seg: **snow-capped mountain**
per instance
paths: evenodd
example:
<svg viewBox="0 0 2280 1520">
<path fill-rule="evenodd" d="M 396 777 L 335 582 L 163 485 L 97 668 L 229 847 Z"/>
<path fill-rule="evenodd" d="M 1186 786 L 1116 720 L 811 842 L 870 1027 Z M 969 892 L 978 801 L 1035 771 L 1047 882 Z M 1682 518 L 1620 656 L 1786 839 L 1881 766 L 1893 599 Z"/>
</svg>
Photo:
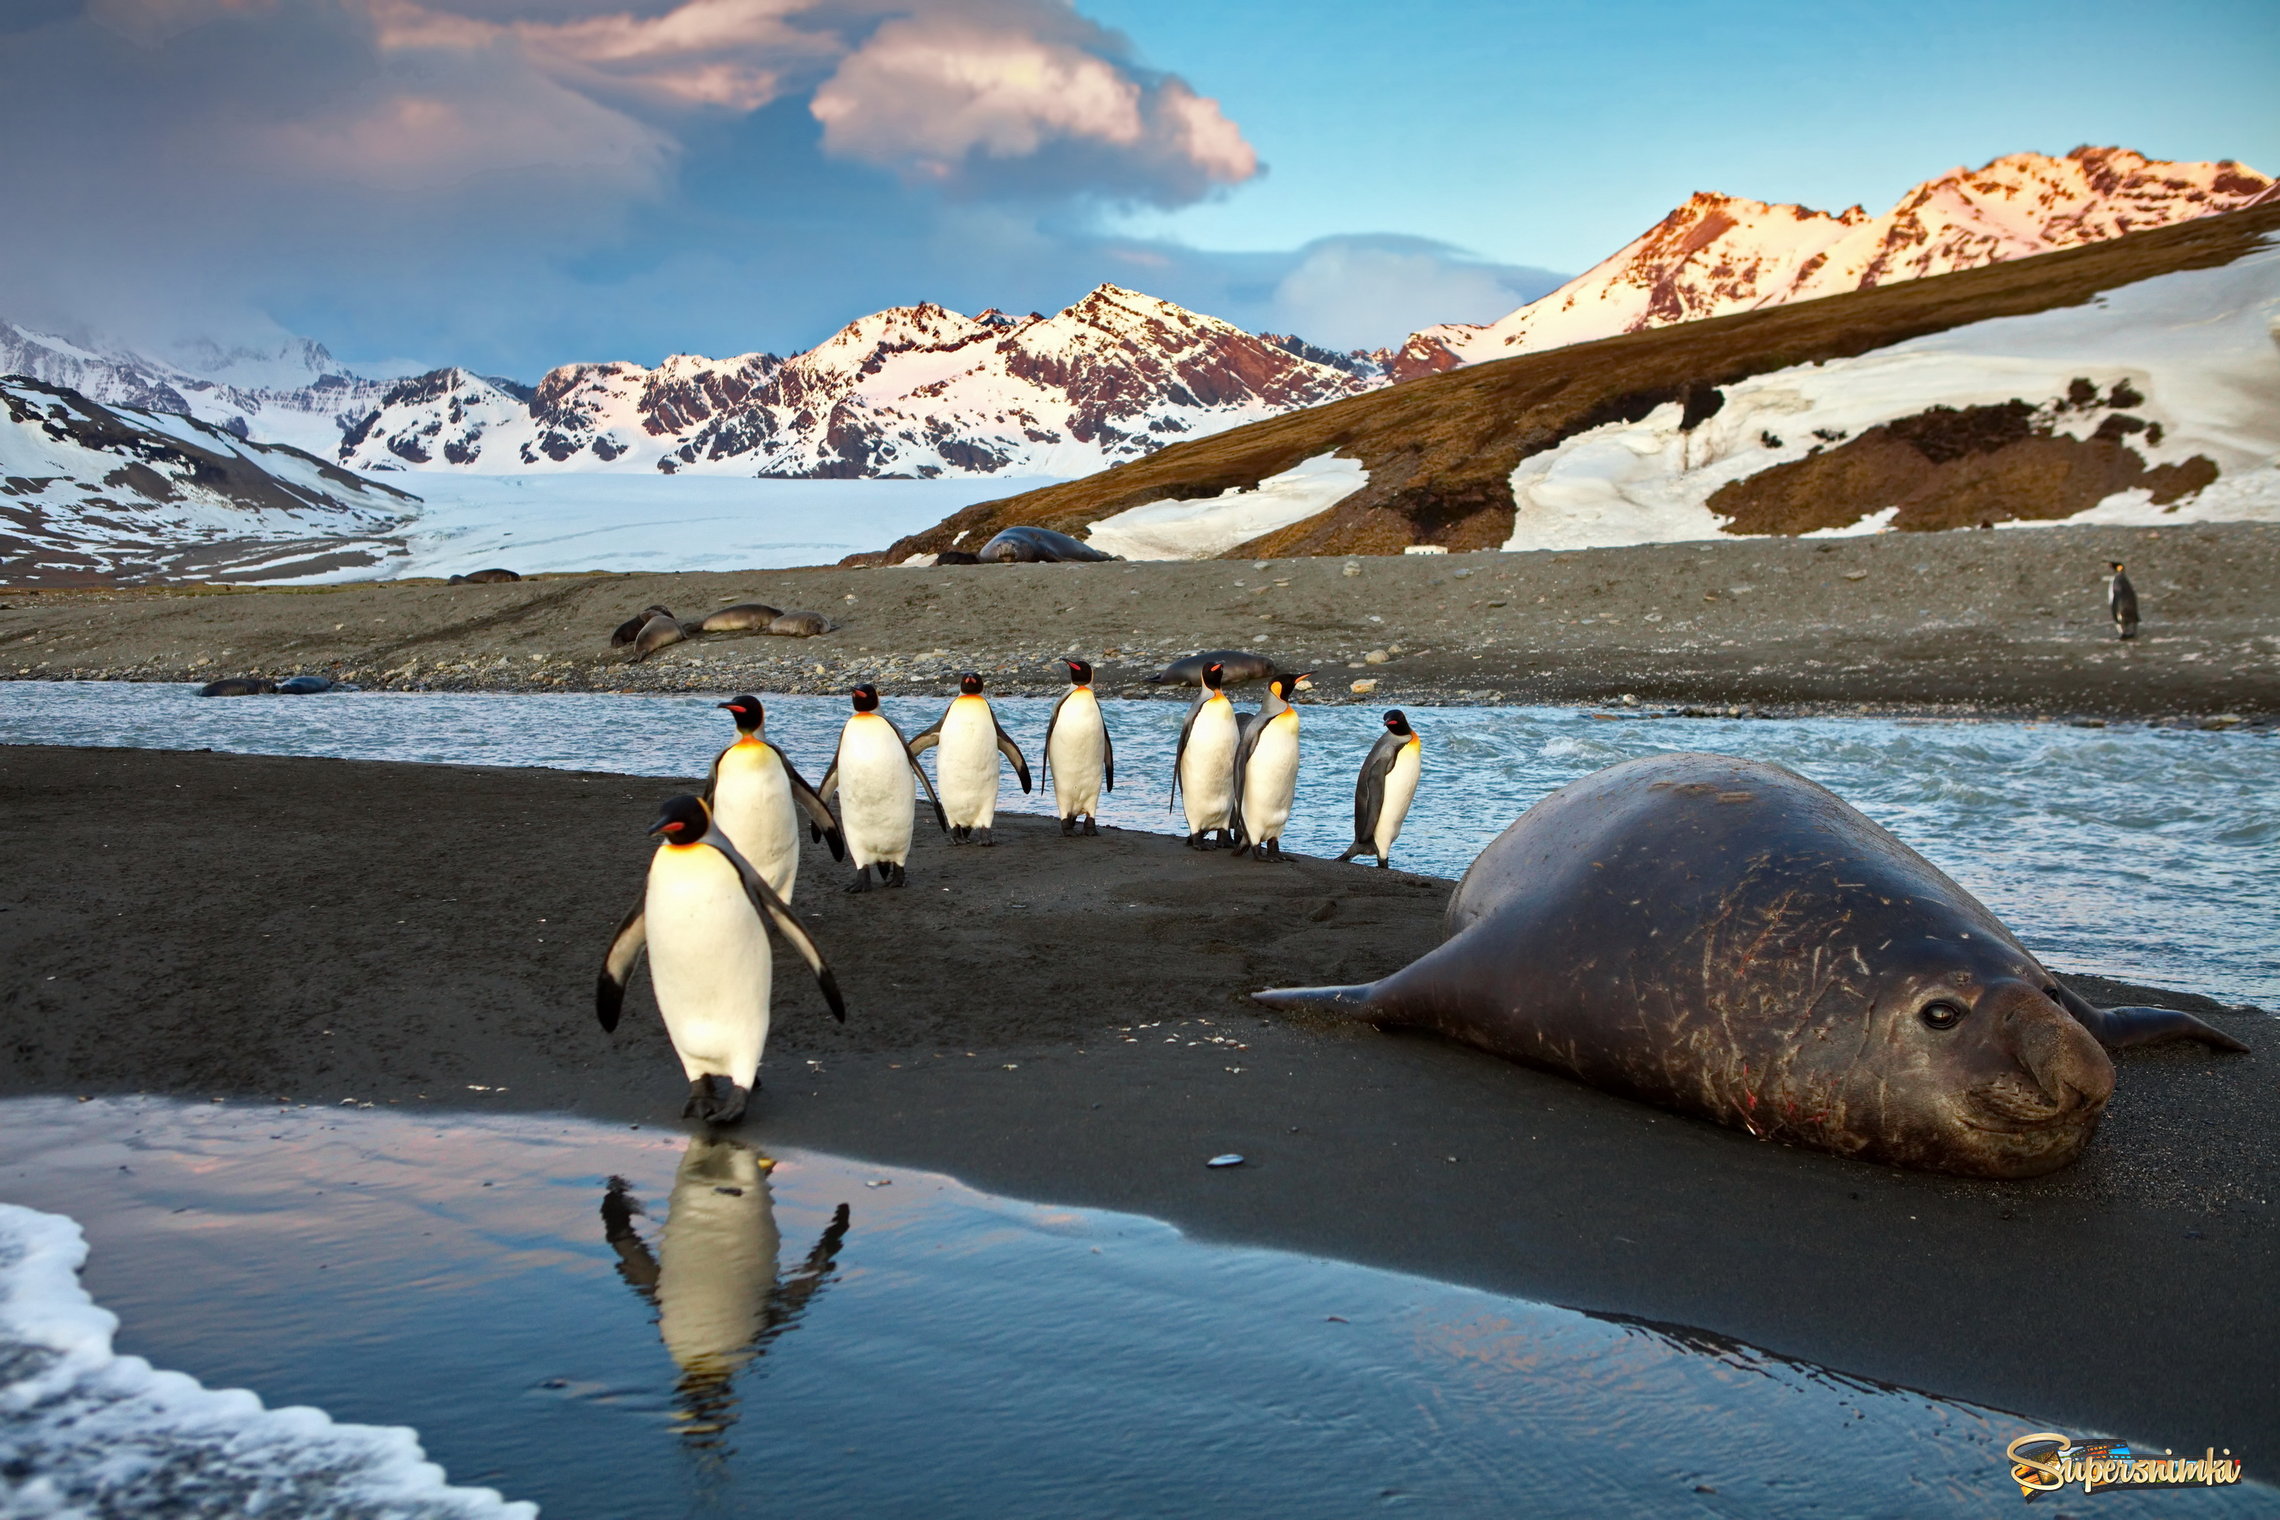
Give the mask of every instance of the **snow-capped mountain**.
<svg viewBox="0 0 2280 1520">
<path fill-rule="evenodd" d="M 287 338 L 270 347 L 222 346 L 207 339 L 186 344 L 174 362 L 158 359 L 97 336 L 41 331 L 0 319 L 0 375 L 20 375 L 70 389 L 97 403 L 181 414 L 261 442 L 284 444 L 329 457 L 337 450 L 344 428 L 375 406 L 387 385 L 352 374 L 317 341 Z"/>
<path fill-rule="evenodd" d="M 0 580 L 31 585 L 146 576 L 179 579 L 286 579 L 331 571 L 371 568 L 404 551 L 396 536 L 418 509 L 417 499 L 291 447 L 249 442 L 233 431 L 174 412 L 98 403 L 69 388 L 14 377 L 0 381 Z"/>
<path fill-rule="evenodd" d="M 788 358 L 756 353 L 721 360 L 675 355 L 653 370 L 631 363 L 576 364 L 553 369 L 533 392 L 451 368 L 400 382 L 346 434 L 337 457 L 362 470 L 465 468 L 490 473 L 554 470 L 686 471 L 816 479 L 1014 474 L 1078 475 L 1145 454 L 1162 445 L 1383 385 L 1377 366 L 1279 335 L 1263 337 L 1138 292 L 1104 284 L 1058 314 L 1017 317 L 993 310 L 969 317 L 930 303 L 878 312 L 851 323 L 811 351 Z"/>
<path fill-rule="evenodd" d="M 2124 148 L 2078 147 L 2061 159 L 2030 152 L 2001 157 L 1977 170 L 1956 169 L 1916 186 L 1882 217 L 1856 206 L 1839 214 L 1700 191 L 1638 239 L 1563 287 L 1490 325 L 1446 324 L 1416 332 L 1386 364 L 1395 379 L 1681 322 L 1831 295 L 2063 249 L 2252 205 L 2275 192 L 2273 179 L 2232 161 L 2189 163 L 2154 161 Z"/>
</svg>

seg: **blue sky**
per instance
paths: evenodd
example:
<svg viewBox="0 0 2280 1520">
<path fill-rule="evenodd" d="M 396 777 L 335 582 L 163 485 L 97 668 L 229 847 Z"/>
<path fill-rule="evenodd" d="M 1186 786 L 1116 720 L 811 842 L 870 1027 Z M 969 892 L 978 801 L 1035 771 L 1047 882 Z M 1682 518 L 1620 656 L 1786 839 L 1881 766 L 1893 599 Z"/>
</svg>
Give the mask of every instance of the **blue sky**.
<svg viewBox="0 0 2280 1520">
<path fill-rule="evenodd" d="M 12 234 L 0 243 L 0 316 L 90 326 L 142 341 L 300 331 L 373 371 L 455 362 L 528 379 L 559 361 L 804 348 L 863 311 L 929 298 L 960 308 L 1052 309 L 1111 279 L 1259 329 L 1280 328 L 1341 347 L 1391 342 L 1427 321 L 1491 319 L 1611 252 L 1696 189 L 1880 211 L 1917 180 L 2013 151 L 2113 142 L 2157 156 L 2280 166 L 2280 7 L 2267 3 L 1818 5 L 1204 3 L 1198 0 L 148 0 L 6 0 L 0 7 L 0 98 L 11 105 L 0 187 Z"/>
</svg>

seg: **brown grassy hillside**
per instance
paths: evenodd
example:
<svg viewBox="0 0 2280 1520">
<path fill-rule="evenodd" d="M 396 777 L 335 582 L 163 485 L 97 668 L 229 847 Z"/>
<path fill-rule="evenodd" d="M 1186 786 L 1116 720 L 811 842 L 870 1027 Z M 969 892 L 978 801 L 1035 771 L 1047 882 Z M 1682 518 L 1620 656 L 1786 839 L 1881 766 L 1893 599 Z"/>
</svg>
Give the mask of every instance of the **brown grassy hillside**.
<svg viewBox="0 0 2280 1520">
<path fill-rule="evenodd" d="M 1515 515 L 1508 478 L 1521 459 L 1611 420 L 1639 420 L 1661 403 L 1680 401 L 1706 418 L 1721 402 L 1717 387 L 1794 365 L 1851 357 L 1954 326 L 2081 303 L 2105 290 L 2170 272 L 2228 264 L 2280 227 L 2280 203 L 2130 235 L 2104 243 L 1855 293 L 1685 324 L 1486 363 L 1270 419 L 1166 449 L 1088 477 L 967 507 L 936 526 L 852 562 L 896 562 L 911 554 L 946 549 L 958 535 L 969 550 L 1006 525 L 1033 524 L 1081 535 L 1093 521 L 1152 500 L 1204 498 L 1245 488 L 1327 451 L 1358 459 L 1370 473 L 1369 485 L 1326 511 L 1229 551 L 1228 558 L 1397 553 L 1416 542 L 1460 551 L 1494 548 L 1508 539 Z"/>
</svg>

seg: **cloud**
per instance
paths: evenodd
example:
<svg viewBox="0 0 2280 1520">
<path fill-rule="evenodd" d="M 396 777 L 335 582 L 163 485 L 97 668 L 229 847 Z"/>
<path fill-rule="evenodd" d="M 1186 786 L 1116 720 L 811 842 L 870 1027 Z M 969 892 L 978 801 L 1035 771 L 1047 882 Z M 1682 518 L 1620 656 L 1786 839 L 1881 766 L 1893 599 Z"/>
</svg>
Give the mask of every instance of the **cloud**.
<svg viewBox="0 0 2280 1520">
<path fill-rule="evenodd" d="M 1545 270 L 1483 262 L 1445 244 L 1409 237 L 1378 235 L 1329 238 L 1307 245 L 1277 285 L 1271 303 L 1280 320 L 1317 343 L 1336 348 L 1384 346 L 1417 329 L 1442 322 L 1491 322 L 1557 287 L 1566 277 Z"/>
</svg>

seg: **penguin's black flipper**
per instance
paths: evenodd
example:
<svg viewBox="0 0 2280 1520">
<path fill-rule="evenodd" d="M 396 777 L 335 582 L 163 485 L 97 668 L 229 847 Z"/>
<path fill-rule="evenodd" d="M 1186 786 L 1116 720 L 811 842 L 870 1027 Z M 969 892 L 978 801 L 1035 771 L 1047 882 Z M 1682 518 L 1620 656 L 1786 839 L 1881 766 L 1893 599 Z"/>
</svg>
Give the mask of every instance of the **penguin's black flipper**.
<svg viewBox="0 0 2280 1520">
<path fill-rule="evenodd" d="M 904 743 L 906 750 L 913 758 L 927 750 L 937 746 L 940 741 L 941 720 L 937 721 Z"/>
<path fill-rule="evenodd" d="M 844 839 L 836 820 L 820 793 L 808 785 L 787 756 L 777 749 L 778 758 L 787 778 L 795 805 L 808 816 L 812 837 L 826 843 L 835 861 L 845 859 Z"/>
<path fill-rule="evenodd" d="M 1050 759 L 1052 738 L 1063 708 L 1075 688 L 1070 688 L 1057 699 L 1050 715 L 1041 753 L 1039 772 L 1040 784 L 1050 775 Z"/>
<path fill-rule="evenodd" d="M 646 944 L 645 897 L 629 911 L 616 930 L 597 978 L 595 1007 L 598 1020 L 604 1032 L 613 1032 L 619 1022 L 624 994 L 634 966 Z"/>
<path fill-rule="evenodd" d="M 1192 704 L 1185 718 L 1176 749 L 1170 797 L 1166 811 L 1177 810 L 1182 760 L 1191 736 L 1194 722 L 1204 705 L 1215 694 L 1207 685 L 1196 701 Z"/>
<path fill-rule="evenodd" d="M 903 740 L 899 730 L 893 725 L 892 720 L 885 720 L 896 737 L 903 745 L 912 769 L 928 795 L 940 830 L 946 834 L 949 828 L 945 811 L 931 779 L 918 763 L 917 756 L 921 750 L 939 742 L 939 722 L 914 740 Z"/>
<path fill-rule="evenodd" d="M 709 829 L 702 842 L 713 847 L 734 865 L 757 914 L 791 945 L 809 965 L 836 1020 L 846 1022 L 845 1004 L 833 973 L 803 923 L 717 827 Z"/>
<path fill-rule="evenodd" d="M 1032 792 L 1032 778 L 1024 757 L 1018 746 L 997 721 L 993 709 L 992 718 L 998 750 L 1012 763 L 1022 790 L 1025 794 Z"/>
<path fill-rule="evenodd" d="M 1114 788 L 1114 765 L 1113 746 L 1109 736 L 1104 713 L 1102 719 L 1103 756 L 1104 766 L 1104 791 L 1112 793 Z"/>
<path fill-rule="evenodd" d="M 2217 1050 L 2233 1053 L 2249 1053 L 2250 1046 L 2183 1010 L 2136 1006 L 2100 1009 L 2061 983 L 2055 989 L 2058 1000 L 2106 1050 L 2115 1050 L 2173 1040 L 2193 1040 Z"/>
</svg>

